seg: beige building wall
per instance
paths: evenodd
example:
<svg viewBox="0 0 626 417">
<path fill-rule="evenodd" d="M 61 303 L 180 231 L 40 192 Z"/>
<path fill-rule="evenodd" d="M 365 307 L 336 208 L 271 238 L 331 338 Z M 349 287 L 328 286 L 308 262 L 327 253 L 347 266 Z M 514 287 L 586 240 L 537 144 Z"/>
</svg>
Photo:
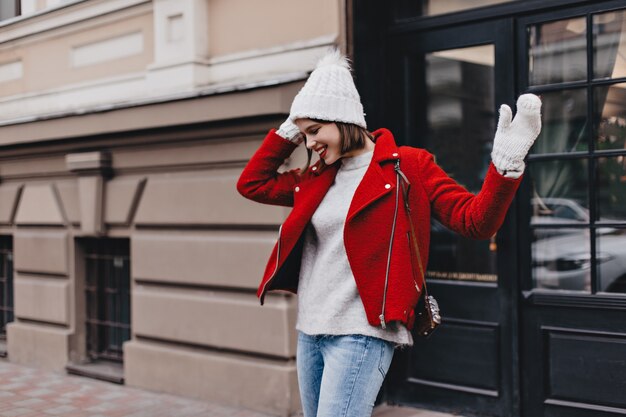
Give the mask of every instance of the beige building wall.
<svg viewBox="0 0 626 417">
<path fill-rule="evenodd" d="M 0 23 L 0 234 L 13 236 L 15 321 L 7 326 L 8 360 L 66 373 L 67 366 L 88 365 L 86 346 L 85 266 L 83 238 L 127 238 L 130 242 L 132 339 L 124 344 L 123 378 L 128 385 L 240 406 L 288 417 L 300 409 L 295 368 L 295 297 L 285 294 L 270 294 L 261 308 L 255 293 L 279 227 L 289 209 L 259 205 L 241 198 L 234 187 L 239 174 L 270 128 L 278 126 L 288 114 L 290 102 L 318 58 L 330 44 L 346 48 L 344 1 L 265 0 L 262 7 L 253 0 L 87 0 L 37 5 L 32 14 Z M 283 168 L 303 165 L 306 152 L 300 149 Z"/>
</svg>

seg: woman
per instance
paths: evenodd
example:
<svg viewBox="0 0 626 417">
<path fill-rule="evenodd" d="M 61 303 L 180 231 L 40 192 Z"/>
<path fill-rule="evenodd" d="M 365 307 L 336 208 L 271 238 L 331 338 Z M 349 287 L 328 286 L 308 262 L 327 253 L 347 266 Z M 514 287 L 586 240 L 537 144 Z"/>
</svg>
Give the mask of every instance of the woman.
<svg viewBox="0 0 626 417">
<path fill-rule="evenodd" d="M 524 158 L 540 131 L 540 100 L 534 95 L 523 95 L 517 100 L 518 113 L 512 122 L 510 107 L 502 105 L 489 168 L 481 192 L 474 196 L 447 176 L 427 151 L 410 147 L 397 147 L 390 131 L 384 129 L 368 132 L 361 103 L 346 59 L 336 49 L 323 57 L 293 101 L 289 117 L 277 130 L 271 130 L 242 173 L 236 187 L 242 195 L 257 202 L 294 207 L 279 229 L 278 240 L 269 260 L 257 294 L 263 304 L 267 291 L 284 290 L 298 294 L 298 318 L 297 371 L 304 417 L 370 417 L 376 397 L 389 368 L 395 347 L 412 345 L 413 310 L 421 293 L 422 276 L 415 264 L 417 255 L 411 252 L 408 215 L 415 225 L 421 262 L 425 266 L 427 262 L 431 214 L 449 228 L 465 236 L 480 239 L 490 238 L 501 225 L 519 184 L 524 167 Z M 309 153 L 308 167 L 280 173 L 276 171 L 303 140 Z M 405 210 L 398 212 L 396 203 L 397 163 L 411 185 L 408 195 L 410 214 Z M 310 166 L 312 151 L 319 155 L 319 161 Z"/>
</svg>

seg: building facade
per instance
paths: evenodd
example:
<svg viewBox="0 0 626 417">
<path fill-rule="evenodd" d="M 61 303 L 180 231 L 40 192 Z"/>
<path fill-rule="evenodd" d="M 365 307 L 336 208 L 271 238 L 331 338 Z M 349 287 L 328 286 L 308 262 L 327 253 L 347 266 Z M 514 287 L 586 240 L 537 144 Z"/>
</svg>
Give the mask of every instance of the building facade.
<svg viewBox="0 0 626 417">
<path fill-rule="evenodd" d="M 260 206 L 242 198 L 234 188 L 240 172 L 271 126 L 278 126 L 288 114 L 291 101 L 318 57 L 331 45 L 345 46 L 345 4 L 341 1 L 264 1 L 262 7 L 253 2 L 232 0 L 109 0 L 49 1 L 3 1 L 0 28 L 0 253 L 2 260 L 2 328 L 6 355 L 10 361 L 54 370 L 94 376 L 135 386 L 246 407 L 287 416 L 300 409 L 295 368 L 295 298 L 272 294 L 262 308 L 255 295 L 263 263 L 271 250 L 279 226 L 287 212 L 282 208 Z M 304 152 L 288 164 L 301 164 Z"/>
<path fill-rule="evenodd" d="M 287 210 L 248 202 L 237 194 L 234 182 L 270 127 L 278 127 L 316 60 L 329 46 L 338 46 L 354 58 L 355 75 L 370 128 L 390 127 L 399 143 L 428 148 L 447 172 L 473 192 L 479 190 L 487 167 L 499 103 L 514 104 L 516 95 L 529 91 L 542 95 L 544 129 L 528 160 L 528 172 L 502 229 L 489 241 L 473 242 L 454 236 L 434 220 L 428 273 L 429 289 L 440 301 L 445 323 L 429 340 L 417 338 L 413 349 L 398 352 L 378 400 L 413 406 L 495 416 L 609 416 L 626 414 L 625 389 L 626 229 L 626 5 L 623 1 L 535 0 L 394 1 L 328 0 L 14 0 L 0 2 L 0 349 L 12 362 L 90 376 L 139 387 L 246 407 L 288 417 L 300 409 L 295 368 L 295 296 L 271 293 L 261 308 L 254 292 Z M 305 164 L 301 149 L 285 165 L 285 169 Z"/>
</svg>

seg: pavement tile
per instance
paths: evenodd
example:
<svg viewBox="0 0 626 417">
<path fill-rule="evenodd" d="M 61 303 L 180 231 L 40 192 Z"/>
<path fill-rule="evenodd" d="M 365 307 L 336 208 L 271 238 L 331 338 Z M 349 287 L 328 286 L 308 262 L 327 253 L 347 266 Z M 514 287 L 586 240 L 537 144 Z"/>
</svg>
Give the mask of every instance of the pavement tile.
<svg viewBox="0 0 626 417">
<path fill-rule="evenodd" d="M 55 392 L 49 389 L 32 389 L 34 390 L 29 390 L 22 393 L 25 395 L 31 397 L 40 397 L 47 396 L 54 393 Z"/>
<path fill-rule="evenodd" d="M 38 398 L 31 398 L 26 400 L 14 401 L 12 403 L 13 405 L 23 407 L 29 407 L 34 405 L 38 405 L 43 403 L 47 403 L 43 400 Z"/>
<path fill-rule="evenodd" d="M 63 415 L 69 412 L 77 410 L 77 408 L 73 406 L 68 405 L 65 405 L 61 406 L 55 407 L 45 410 L 46 413 L 52 415 Z"/>
<path fill-rule="evenodd" d="M 28 386 L 27 384 L 23 383 L 19 383 L 15 382 L 17 383 L 12 383 L 0 385 L 0 389 L 3 390 L 13 390 L 21 388 L 27 388 Z"/>
<path fill-rule="evenodd" d="M 0 416 L 5 417 L 17 417 L 32 413 L 32 410 L 25 408 L 14 408 L 10 410 L 0 411 Z"/>
</svg>

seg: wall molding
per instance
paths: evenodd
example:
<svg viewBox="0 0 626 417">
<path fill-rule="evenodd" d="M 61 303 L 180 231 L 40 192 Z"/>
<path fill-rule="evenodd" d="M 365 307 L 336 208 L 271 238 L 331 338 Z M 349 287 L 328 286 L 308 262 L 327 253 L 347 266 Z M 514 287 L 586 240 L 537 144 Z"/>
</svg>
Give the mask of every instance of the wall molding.
<svg viewBox="0 0 626 417">
<path fill-rule="evenodd" d="M 5 44 L 12 41 L 62 28 L 129 8 L 140 5 L 145 4 L 152 8 L 152 0 L 77 0 L 70 3 L 64 3 L 56 7 L 50 8 L 34 14 L 19 16 L 15 18 L 0 22 L 0 44 Z"/>
</svg>

